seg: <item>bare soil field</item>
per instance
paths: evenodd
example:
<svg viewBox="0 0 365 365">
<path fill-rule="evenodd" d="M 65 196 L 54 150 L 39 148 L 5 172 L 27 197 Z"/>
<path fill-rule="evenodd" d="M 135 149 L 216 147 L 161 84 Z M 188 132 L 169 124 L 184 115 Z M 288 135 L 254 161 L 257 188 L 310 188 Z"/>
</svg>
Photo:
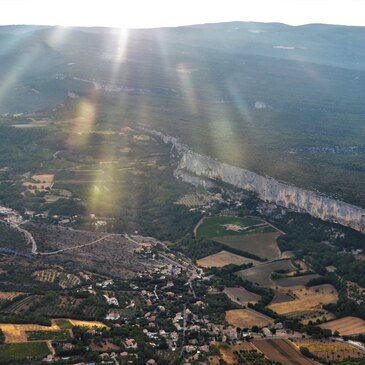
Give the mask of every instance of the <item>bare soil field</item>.
<svg viewBox="0 0 365 365">
<path fill-rule="evenodd" d="M 297 350 L 295 346 L 288 341 L 283 339 L 256 339 L 252 341 L 254 346 L 264 353 L 266 357 L 273 361 L 278 362 L 283 365 L 313 365 L 318 363 L 305 357 Z"/>
<path fill-rule="evenodd" d="M 280 279 L 274 280 L 275 284 L 282 287 L 289 288 L 297 287 L 305 285 L 312 279 L 320 277 L 320 275 L 316 274 L 311 274 L 307 275 L 297 276 L 293 277 Z"/>
<path fill-rule="evenodd" d="M 251 263 L 254 265 L 258 263 L 258 261 L 248 258 L 232 253 L 231 253 L 224 250 L 217 253 L 203 258 L 196 261 L 198 265 L 205 268 L 216 267 L 223 267 L 230 264 L 239 265 Z"/>
<path fill-rule="evenodd" d="M 251 292 L 242 287 L 233 287 L 229 288 L 227 287 L 224 289 L 224 293 L 234 302 L 242 305 L 246 305 L 250 303 L 254 304 L 258 302 L 261 297 L 261 296 Z"/>
<path fill-rule="evenodd" d="M 292 292 L 296 299 L 285 302 L 269 304 L 269 308 L 280 314 L 290 315 L 303 313 L 320 310 L 324 304 L 335 303 L 338 299 L 338 295 L 335 289 L 332 285 L 327 284 L 325 285 L 316 286 L 309 288 L 303 288 L 292 291 Z"/>
<path fill-rule="evenodd" d="M 361 319 L 356 317 L 349 316 L 343 318 L 331 321 L 320 325 L 321 328 L 326 329 L 330 329 L 332 332 L 337 331 L 342 335 L 352 335 L 361 334 L 365 333 L 365 321 Z"/>
<path fill-rule="evenodd" d="M 243 279 L 256 283 L 262 286 L 272 286 L 273 282 L 270 277 L 272 272 L 278 270 L 293 270 L 294 268 L 292 265 L 290 260 L 280 260 L 268 263 L 264 263 L 249 269 L 238 271 L 236 274 Z"/>
<path fill-rule="evenodd" d="M 295 344 L 298 348 L 302 347 L 306 347 L 313 354 L 319 358 L 324 360 L 328 362 L 336 361 L 348 359 L 365 358 L 365 352 L 348 343 L 344 342 L 334 341 L 329 340 L 301 339 L 295 339 Z"/>
<path fill-rule="evenodd" d="M 233 310 L 226 311 L 226 319 L 228 323 L 241 328 L 250 328 L 255 325 L 259 327 L 264 327 L 274 322 L 272 319 L 258 312 L 254 311 L 250 309 L 235 309 Z"/>
<path fill-rule="evenodd" d="M 236 236 L 234 235 L 217 237 L 214 240 L 230 247 L 246 252 L 253 254 L 262 258 L 265 258 L 270 260 L 275 259 L 280 257 L 280 252 L 279 248 L 277 244 L 277 239 L 281 234 L 278 232 L 272 232 L 270 233 L 255 233 L 243 235 Z"/>
</svg>

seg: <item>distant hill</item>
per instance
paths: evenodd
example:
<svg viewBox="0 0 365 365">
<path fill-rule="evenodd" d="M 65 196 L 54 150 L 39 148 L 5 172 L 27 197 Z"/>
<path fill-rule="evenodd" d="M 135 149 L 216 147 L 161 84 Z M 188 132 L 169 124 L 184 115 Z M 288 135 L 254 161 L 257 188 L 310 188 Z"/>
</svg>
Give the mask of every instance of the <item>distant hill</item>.
<svg viewBox="0 0 365 365">
<path fill-rule="evenodd" d="M 362 152 L 354 153 L 350 151 L 362 151 L 365 139 L 364 117 L 365 111 L 365 28 L 315 24 L 295 27 L 276 23 L 233 22 L 158 29 L 138 29 L 125 32 L 118 29 L 16 26 L 0 27 L 0 114 L 49 110 L 61 103 L 72 104 L 74 97 L 86 98 L 96 104 L 104 121 L 115 125 L 122 120 L 138 123 L 178 136 L 195 150 L 218 158 L 223 161 L 290 182 L 302 187 L 319 190 L 357 205 L 365 206 L 365 164 Z"/>
</svg>

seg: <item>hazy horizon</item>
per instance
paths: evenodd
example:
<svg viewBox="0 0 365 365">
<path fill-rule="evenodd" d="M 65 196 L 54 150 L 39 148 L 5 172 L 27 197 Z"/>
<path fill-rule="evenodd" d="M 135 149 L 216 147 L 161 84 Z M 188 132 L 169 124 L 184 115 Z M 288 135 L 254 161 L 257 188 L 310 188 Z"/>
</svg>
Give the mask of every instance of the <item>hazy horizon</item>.
<svg viewBox="0 0 365 365">
<path fill-rule="evenodd" d="M 365 20 L 362 15 L 365 11 L 365 3 L 360 0 L 350 0 L 346 1 L 334 0 L 257 0 L 237 1 L 239 0 L 213 1 L 200 0 L 199 2 L 188 0 L 183 3 L 175 1 L 166 3 L 162 0 L 149 1 L 141 0 L 130 2 L 123 6 L 116 0 L 73 1 L 67 0 L 62 1 L 58 0 L 49 1 L 43 0 L 0 0 L 0 25 L 49 25 L 93 27 L 144 28 L 174 27 L 191 25 L 241 21 L 248 22 L 282 23 L 294 26 L 313 24 L 323 24 L 357 26 L 365 26 Z"/>
</svg>

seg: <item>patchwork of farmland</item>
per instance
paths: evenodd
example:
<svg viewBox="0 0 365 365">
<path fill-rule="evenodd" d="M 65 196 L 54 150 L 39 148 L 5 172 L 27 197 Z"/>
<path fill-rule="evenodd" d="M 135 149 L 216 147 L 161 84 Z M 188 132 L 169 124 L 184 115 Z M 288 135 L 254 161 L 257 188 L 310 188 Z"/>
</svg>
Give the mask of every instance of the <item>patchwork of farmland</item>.
<svg viewBox="0 0 365 365">
<path fill-rule="evenodd" d="M 307 275 L 297 276 L 274 280 L 275 284 L 281 287 L 290 288 L 297 287 L 301 287 L 307 284 L 312 279 L 320 277 L 320 275 L 316 274 L 309 274 Z"/>
<path fill-rule="evenodd" d="M 216 216 L 217 217 L 205 218 L 197 228 L 196 231 L 197 237 L 212 239 L 237 250 L 255 255 L 264 259 L 275 259 L 280 257 L 280 251 L 277 244 L 277 238 L 282 234 L 278 230 L 268 223 L 261 219 L 249 217 Z"/>
<path fill-rule="evenodd" d="M 218 267 L 223 267 L 230 264 L 239 265 L 252 263 L 254 265 L 258 263 L 258 261 L 251 259 L 232 253 L 223 250 L 215 254 L 210 255 L 201 259 L 197 260 L 197 264 L 203 268 Z"/>
<path fill-rule="evenodd" d="M 256 339 L 251 342 L 255 345 L 254 346 L 264 353 L 267 358 L 283 365 L 313 365 L 318 363 L 305 357 L 297 350 L 295 346 L 288 341 L 283 339 L 266 339 L 262 340 Z"/>
<path fill-rule="evenodd" d="M 262 264 L 245 270 L 238 271 L 236 274 L 243 279 L 256 283 L 262 286 L 273 286 L 273 281 L 271 280 L 271 276 L 272 272 L 280 270 L 295 270 L 290 260 L 284 259 L 286 260 L 280 260 Z"/>
<path fill-rule="evenodd" d="M 359 334 L 365 334 L 365 321 L 361 319 L 356 317 L 349 316 L 343 318 L 331 321 L 320 325 L 321 328 L 325 329 L 329 329 L 333 332 L 337 331 L 343 336 L 349 336 Z"/>
<path fill-rule="evenodd" d="M 228 323 L 237 327 L 244 328 L 250 328 L 253 326 L 263 327 L 267 326 L 272 323 L 273 323 L 273 319 L 260 313 L 250 309 L 235 309 L 233 310 L 226 311 L 226 319 Z"/>
<path fill-rule="evenodd" d="M 308 288 L 303 287 L 292 291 L 292 295 L 296 299 L 285 302 L 274 303 L 269 305 L 269 308 L 279 314 L 287 315 L 300 314 L 310 312 L 314 312 L 320 310 L 324 304 L 335 303 L 338 299 L 338 295 L 335 288 L 331 285 L 328 284 L 324 285 L 315 286 Z"/>
</svg>

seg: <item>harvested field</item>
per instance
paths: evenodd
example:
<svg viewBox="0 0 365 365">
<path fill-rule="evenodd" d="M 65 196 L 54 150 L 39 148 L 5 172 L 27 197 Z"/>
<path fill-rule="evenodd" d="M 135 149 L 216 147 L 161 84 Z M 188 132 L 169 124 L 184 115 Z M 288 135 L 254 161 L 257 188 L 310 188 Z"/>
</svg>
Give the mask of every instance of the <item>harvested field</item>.
<svg viewBox="0 0 365 365">
<path fill-rule="evenodd" d="M 278 362 L 283 365 L 313 365 L 318 363 L 305 357 L 297 350 L 295 346 L 288 341 L 283 339 L 256 339 L 251 342 L 255 345 L 254 346 L 264 353 L 266 357 L 273 361 Z"/>
<path fill-rule="evenodd" d="M 250 328 L 255 325 L 259 327 L 264 327 L 274 322 L 272 319 L 260 313 L 250 309 L 235 309 L 233 310 L 226 311 L 226 319 L 228 323 L 241 328 Z"/>
<path fill-rule="evenodd" d="M 28 338 L 27 337 L 27 332 L 42 331 L 55 331 L 59 330 L 58 326 L 54 324 L 50 326 L 44 326 L 33 324 L 0 324 L 0 328 L 3 332 L 5 336 L 5 343 L 16 343 L 27 342 Z"/>
<path fill-rule="evenodd" d="M 281 234 L 278 232 L 270 232 L 266 233 L 253 233 L 242 235 L 237 236 L 231 235 L 227 236 L 221 236 L 213 239 L 216 241 L 232 248 L 253 254 L 259 257 L 268 259 L 270 260 L 275 259 L 280 257 L 280 252 L 279 248 L 277 244 L 277 239 Z"/>
<path fill-rule="evenodd" d="M 224 292 L 233 302 L 243 305 L 248 305 L 246 304 L 250 303 L 254 304 L 258 302 L 261 297 L 261 296 L 251 292 L 242 287 L 235 287 L 229 288 L 225 287 Z"/>
<path fill-rule="evenodd" d="M 321 328 L 326 329 L 330 329 L 332 332 L 337 331 L 343 336 L 348 335 L 365 334 L 365 321 L 361 319 L 356 317 L 349 316 L 343 318 L 331 321 L 320 325 Z"/>
<path fill-rule="evenodd" d="M 272 262 L 261 264 L 252 268 L 244 270 L 238 271 L 236 274 L 243 279 L 256 283 L 262 286 L 272 286 L 273 283 L 270 277 L 272 272 L 278 270 L 293 270 L 294 268 L 292 265 L 290 260 L 280 260 Z"/>
<path fill-rule="evenodd" d="M 84 321 L 80 320 L 68 319 L 69 322 L 74 326 L 79 326 L 83 327 L 92 328 L 96 327 L 99 328 L 107 328 L 107 326 L 101 322 L 97 321 Z"/>
<path fill-rule="evenodd" d="M 312 279 L 320 277 L 320 275 L 316 274 L 308 274 L 310 275 L 305 275 L 287 278 L 280 279 L 274 280 L 275 284 L 282 287 L 287 288 L 289 288 L 306 285 Z"/>
<path fill-rule="evenodd" d="M 258 261 L 251 259 L 232 253 L 223 250 L 218 253 L 208 256 L 198 260 L 197 261 L 197 265 L 205 268 L 216 267 L 223 267 L 230 264 L 239 265 L 251 263 L 254 265 L 258 263 Z"/>
<path fill-rule="evenodd" d="M 197 230 L 197 236 L 207 238 L 214 238 L 233 235 L 234 236 L 257 233 L 276 232 L 275 228 L 274 228 L 264 221 L 260 219 L 256 218 L 245 218 L 230 216 L 215 216 L 217 217 L 205 218 L 204 220 Z"/>
<path fill-rule="evenodd" d="M 310 352 L 319 358 L 328 362 L 337 361 L 348 359 L 365 358 L 365 352 L 360 350 L 354 346 L 346 342 L 333 341 L 329 340 L 301 339 L 295 339 L 295 343 L 298 348 L 303 347 L 307 348 Z"/>
<path fill-rule="evenodd" d="M 326 284 L 307 288 L 303 288 L 291 291 L 296 299 L 285 302 L 274 303 L 267 306 L 272 310 L 279 314 L 291 315 L 304 313 L 321 310 L 324 304 L 334 303 L 338 301 L 338 296 L 335 288 L 332 285 Z"/>
</svg>

